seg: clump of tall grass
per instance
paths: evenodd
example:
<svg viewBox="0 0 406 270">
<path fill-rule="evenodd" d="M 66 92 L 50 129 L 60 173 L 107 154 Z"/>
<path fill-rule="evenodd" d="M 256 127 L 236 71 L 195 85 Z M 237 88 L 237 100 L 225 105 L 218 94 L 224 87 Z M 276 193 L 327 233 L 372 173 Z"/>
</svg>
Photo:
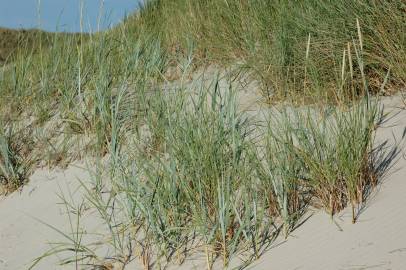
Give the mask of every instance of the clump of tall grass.
<svg viewBox="0 0 406 270">
<path fill-rule="evenodd" d="M 32 142 L 30 141 L 26 131 L 22 130 L 15 130 L 13 126 L 14 125 L 4 124 L 0 122 L 0 193 L 9 193 L 19 188 L 25 184 L 30 173 L 31 167 L 33 164 L 32 158 L 30 156 L 32 149 Z"/>
<path fill-rule="evenodd" d="M 198 240 L 195 244 L 205 250 L 209 266 L 215 257 L 221 256 L 225 265 L 243 243 L 258 250 L 258 238 L 263 230 L 270 230 L 264 225 L 270 223 L 261 207 L 260 198 L 256 197 L 253 175 L 249 168 L 249 160 L 246 151 L 248 144 L 247 138 L 248 126 L 242 116 L 237 113 L 234 97 L 229 93 L 222 96 L 217 88 L 213 91 L 203 91 L 196 93 L 186 93 L 178 89 L 178 93 L 161 96 L 159 111 L 153 112 L 154 117 L 147 117 L 146 124 L 152 129 L 151 136 L 156 137 L 149 144 L 154 151 L 148 151 L 151 157 L 142 156 L 137 159 L 129 158 L 120 160 L 122 170 L 114 181 L 119 187 L 118 193 L 123 193 L 130 207 L 132 220 L 144 229 L 145 242 L 157 248 L 158 255 L 163 255 L 169 260 L 173 253 L 182 258 L 194 237 Z M 159 138 L 161 146 L 158 152 L 155 139 Z"/>
<path fill-rule="evenodd" d="M 267 130 L 267 152 L 271 157 L 277 173 L 282 170 L 282 187 L 280 192 L 277 188 L 275 194 L 283 199 L 284 207 L 298 204 L 297 191 L 305 191 L 315 198 L 314 202 L 320 203 L 332 215 L 342 210 L 350 203 L 353 210 L 353 223 L 356 219 L 355 208 L 365 201 L 367 191 L 378 184 L 371 158 L 373 135 L 378 119 L 379 105 L 366 99 L 357 104 L 353 104 L 348 107 L 336 108 L 327 107 L 321 111 L 303 108 L 291 110 L 283 110 L 279 117 L 271 121 Z M 280 187 L 278 180 L 274 186 Z M 294 195 L 289 196 L 289 192 L 293 192 Z"/>
</svg>

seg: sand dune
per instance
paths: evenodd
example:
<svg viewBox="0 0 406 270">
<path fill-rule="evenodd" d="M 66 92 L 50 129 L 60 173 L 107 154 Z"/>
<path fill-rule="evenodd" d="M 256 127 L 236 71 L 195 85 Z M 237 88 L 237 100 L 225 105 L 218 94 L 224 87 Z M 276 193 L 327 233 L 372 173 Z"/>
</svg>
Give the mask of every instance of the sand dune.
<svg viewBox="0 0 406 270">
<path fill-rule="evenodd" d="M 377 130 L 376 145 L 386 142 L 384 149 L 389 152 L 398 146 L 399 152 L 392 162 L 392 167 L 386 172 L 378 189 L 372 193 L 360 215 L 356 224 L 351 224 L 351 209 L 347 209 L 331 220 L 327 214 L 319 210 L 309 210 L 306 221 L 300 226 L 286 239 L 278 239 L 266 253 L 248 268 L 253 270 L 268 269 L 341 269 L 345 270 L 366 269 L 406 269 L 406 218 L 404 206 L 406 205 L 406 168 L 405 149 L 402 142 L 406 125 L 406 111 L 400 95 L 384 99 L 385 111 L 388 115 L 388 120 Z M 33 259 L 43 254 L 51 246 L 46 242 L 56 242 L 65 240 L 60 234 L 38 221 L 38 219 L 63 231 L 69 232 L 70 228 L 65 209 L 58 194 L 72 195 L 76 199 L 81 196 L 77 188 L 79 184 L 77 179 L 85 180 L 88 176 L 85 166 L 75 164 L 64 170 L 52 170 L 40 169 L 35 172 L 30 181 L 22 190 L 0 200 L 0 270 L 27 269 Z M 57 266 L 58 257 L 50 257 L 39 264 L 36 269 L 74 269 L 73 266 L 65 268 Z M 188 261 L 181 269 L 201 269 L 205 265 L 200 259 L 196 262 Z M 97 222 L 90 217 L 89 228 L 97 229 Z M 139 268 L 138 264 L 135 260 L 130 269 Z"/>
</svg>

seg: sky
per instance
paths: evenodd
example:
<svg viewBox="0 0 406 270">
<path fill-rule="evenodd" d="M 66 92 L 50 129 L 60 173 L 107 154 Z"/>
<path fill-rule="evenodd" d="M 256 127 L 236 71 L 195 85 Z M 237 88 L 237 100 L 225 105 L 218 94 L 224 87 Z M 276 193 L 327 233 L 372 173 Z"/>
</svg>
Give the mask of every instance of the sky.
<svg viewBox="0 0 406 270">
<path fill-rule="evenodd" d="M 83 6 L 83 32 L 96 32 L 99 26 L 100 31 L 120 22 L 126 15 L 135 11 L 142 0 L 0 0 L 0 27 L 13 28 L 39 28 L 48 31 L 80 32 L 81 6 Z"/>
</svg>

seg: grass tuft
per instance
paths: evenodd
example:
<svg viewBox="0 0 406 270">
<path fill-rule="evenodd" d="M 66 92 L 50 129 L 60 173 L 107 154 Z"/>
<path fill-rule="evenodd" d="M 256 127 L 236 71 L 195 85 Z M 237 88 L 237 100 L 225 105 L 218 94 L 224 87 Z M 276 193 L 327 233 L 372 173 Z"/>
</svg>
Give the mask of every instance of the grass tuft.
<svg viewBox="0 0 406 270">
<path fill-rule="evenodd" d="M 0 193 L 9 193 L 16 190 L 25 184 L 30 174 L 33 163 L 33 161 L 30 155 L 32 144 L 29 140 L 29 137 L 26 131 L 22 130 L 15 130 L 14 126 L 9 124 L 0 124 Z"/>
</svg>

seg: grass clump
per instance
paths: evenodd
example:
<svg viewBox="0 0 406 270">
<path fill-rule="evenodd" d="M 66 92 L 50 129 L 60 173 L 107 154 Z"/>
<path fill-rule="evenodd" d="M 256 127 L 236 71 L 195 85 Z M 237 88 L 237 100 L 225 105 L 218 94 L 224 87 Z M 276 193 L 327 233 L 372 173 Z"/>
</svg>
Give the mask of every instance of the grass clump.
<svg viewBox="0 0 406 270">
<path fill-rule="evenodd" d="M 373 146 L 373 135 L 379 114 L 378 104 L 363 99 L 359 104 L 353 104 L 348 107 L 336 108 L 326 108 L 321 111 L 307 109 L 297 110 L 284 110 L 277 122 L 272 121 L 268 129 L 268 138 L 267 147 L 274 156 L 273 160 L 277 161 L 277 168 L 284 168 L 288 171 L 284 183 L 292 189 L 292 180 L 300 185 L 299 190 L 309 192 L 315 199 L 313 203 L 320 204 L 332 215 L 339 212 L 346 207 L 349 202 L 352 206 L 353 212 L 353 223 L 356 219 L 355 208 L 365 201 L 367 192 L 378 183 L 371 157 Z"/>
<path fill-rule="evenodd" d="M 30 154 L 32 146 L 25 131 L 16 131 L 12 125 L 2 124 L 1 123 L 0 134 L 0 194 L 13 192 L 25 184 L 30 173 L 31 168 L 33 164 Z"/>
<path fill-rule="evenodd" d="M 205 250 L 209 266 L 218 255 L 222 258 L 225 265 L 240 246 L 244 243 L 255 248 L 262 230 L 268 230 L 264 224 L 269 223 L 260 207 L 256 208 L 255 202 L 260 204 L 255 196 L 252 174 L 249 169 L 249 161 L 246 151 L 248 144 L 247 138 L 248 126 L 242 117 L 238 115 L 232 95 L 228 92 L 223 98 L 216 88 L 214 91 L 204 91 L 194 94 L 181 92 L 161 98 L 162 111 L 157 112 L 159 119 L 147 120 L 146 124 L 153 128 L 159 120 L 162 128 L 153 131 L 160 133 L 150 135 L 160 137 L 162 146 L 158 152 L 154 140 L 148 145 L 153 148 L 151 159 L 145 157 L 121 159 L 119 164 L 124 164 L 118 178 L 113 182 L 120 187 L 116 193 L 125 193 L 126 203 L 132 205 L 131 212 L 132 220 L 144 229 L 144 235 L 148 242 L 159 250 L 157 256 L 164 256 L 169 260 L 176 253 L 178 261 L 182 261 L 188 249 L 198 247 Z M 130 170 L 131 164 L 135 164 L 137 171 Z"/>
</svg>

